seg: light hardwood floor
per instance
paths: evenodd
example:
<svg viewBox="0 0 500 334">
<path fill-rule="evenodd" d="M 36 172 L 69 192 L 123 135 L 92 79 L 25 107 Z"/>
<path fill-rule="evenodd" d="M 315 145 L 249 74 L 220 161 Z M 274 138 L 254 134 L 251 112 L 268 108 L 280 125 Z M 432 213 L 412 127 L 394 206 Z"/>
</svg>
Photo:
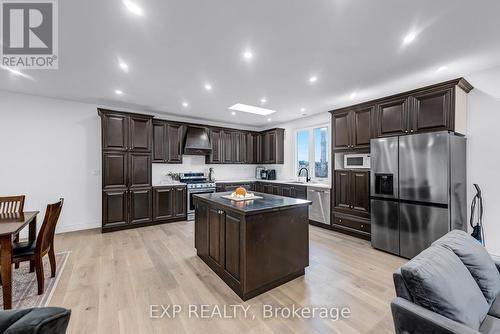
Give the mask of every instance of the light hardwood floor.
<svg viewBox="0 0 500 334">
<path fill-rule="evenodd" d="M 392 279 L 392 272 L 405 261 L 397 257 L 372 249 L 369 242 L 316 227 L 310 226 L 310 264 L 304 276 L 243 303 L 232 290 L 197 257 L 194 248 L 193 222 L 181 222 L 103 234 L 98 230 L 92 230 L 56 235 L 56 251 L 72 251 L 50 305 L 67 307 L 72 310 L 68 333 L 289 333 L 394 333 L 389 303 L 395 294 Z M 336 321 L 324 319 L 263 319 L 262 312 L 263 304 L 276 306 L 350 307 L 352 317 Z M 238 304 L 250 306 L 249 316 L 246 320 L 241 311 L 237 319 L 199 319 L 189 318 L 187 304 L 233 305 Z M 150 319 L 150 304 L 181 304 L 184 310 L 175 318 Z"/>
</svg>

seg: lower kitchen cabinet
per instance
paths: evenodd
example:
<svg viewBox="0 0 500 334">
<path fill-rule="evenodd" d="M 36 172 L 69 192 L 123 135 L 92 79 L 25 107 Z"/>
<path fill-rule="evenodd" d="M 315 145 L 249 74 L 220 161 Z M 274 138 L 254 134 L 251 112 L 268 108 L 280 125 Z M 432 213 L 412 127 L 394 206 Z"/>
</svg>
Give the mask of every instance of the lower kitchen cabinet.
<svg viewBox="0 0 500 334">
<path fill-rule="evenodd" d="M 335 218 L 334 218 L 332 226 L 335 228 L 348 233 L 362 236 L 368 239 L 371 233 L 371 225 L 370 220 L 357 217 L 349 216 L 347 215 L 335 214 Z"/>
<path fill-rule="evenodd" d="M 103 231 L 124 228 L 136 224 L 145 224 L 153 222 L 152 209 L 152 188 L 133 188 L 135 189 L 107 190 L 102 192 L 103 218 L 102 227 Z"/>
<path fill-rule="evenodd" d="M 185 186 L 166 186 L 162 187 L 153 187 L 153 219 L 156 221 L 177 221 L 186 219 L 187 211 L 186 202 L 187 204 L 187 191 Z"/>
</svg>

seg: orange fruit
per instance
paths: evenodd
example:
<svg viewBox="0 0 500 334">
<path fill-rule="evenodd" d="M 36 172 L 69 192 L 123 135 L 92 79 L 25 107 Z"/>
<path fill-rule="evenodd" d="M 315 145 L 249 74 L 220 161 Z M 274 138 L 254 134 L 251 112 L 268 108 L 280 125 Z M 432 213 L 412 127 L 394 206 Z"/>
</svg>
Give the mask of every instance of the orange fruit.
<svg viewBox="0 0 500 334">
<path fill-rule="evenodd" d="M 235 194 L 241 196 L 245 196 L 247 192 L 245 188 L 241 187 L 239 187 L 235 190 Z"/>
</svg>

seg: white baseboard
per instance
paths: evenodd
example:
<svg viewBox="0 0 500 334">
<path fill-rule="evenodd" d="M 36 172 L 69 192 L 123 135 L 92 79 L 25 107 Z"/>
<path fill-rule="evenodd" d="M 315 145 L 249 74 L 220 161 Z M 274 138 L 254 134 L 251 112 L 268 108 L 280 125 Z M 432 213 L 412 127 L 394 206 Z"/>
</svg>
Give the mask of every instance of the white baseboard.
<svg viewBox="0 0 500 334">
<path fill-rule="evenodd" d="M 86 230 L 91 229 L 99 228 L 101 227 L 101 223 L 99 222 L 95 222 L 97 223 L 87 224 L 83 224 L 85 223 L 79 224 L 65 225 L 61 225 L 56 228 L 56 234 L 70 232 Z"/>
</svg>

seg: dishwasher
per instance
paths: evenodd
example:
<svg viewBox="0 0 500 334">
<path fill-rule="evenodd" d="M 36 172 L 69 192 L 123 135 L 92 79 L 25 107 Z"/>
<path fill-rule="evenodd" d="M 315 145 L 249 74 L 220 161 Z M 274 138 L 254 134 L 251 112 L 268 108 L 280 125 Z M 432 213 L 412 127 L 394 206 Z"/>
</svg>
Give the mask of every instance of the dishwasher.
<svg viewBox="0 0 500 334">
<path fill-rule="evenodd" d="M 327 225 L 330 225 L 330 189 L 325 189 L 310 187 L 308 187 L 307 194 L 307 199 L 313 202 L 309 207 L 309 220 L 310 220 Z"/>
</svg>

